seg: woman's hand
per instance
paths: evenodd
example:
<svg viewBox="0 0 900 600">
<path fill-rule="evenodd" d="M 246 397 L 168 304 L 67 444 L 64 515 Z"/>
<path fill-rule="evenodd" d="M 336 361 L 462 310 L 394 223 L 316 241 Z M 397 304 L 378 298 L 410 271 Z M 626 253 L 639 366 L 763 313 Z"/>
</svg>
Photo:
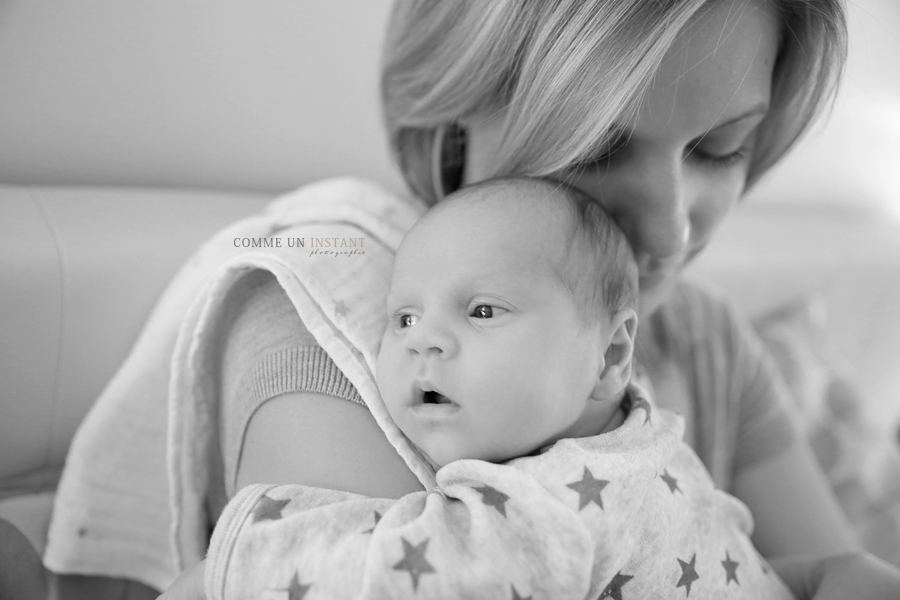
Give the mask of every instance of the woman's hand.
<svg viewBox="0 0 900 600">
<path fill-rule="evenodd" d="M 206 600 L 204 583 L 205 565 L 205 559 L 194 566 L 184 571 L 157 600 Z"/>
<path fill-rule="evenodd" d="M 779 574 L 794 594 L 801 600 L 843 600 L 851 598 L 855 600 L 900 600 L 900 570 L 870 554 L 859 552 L 835 555 L 822 559 L 787 558 L 770 560 L 770 564 Z"/>
</svg>

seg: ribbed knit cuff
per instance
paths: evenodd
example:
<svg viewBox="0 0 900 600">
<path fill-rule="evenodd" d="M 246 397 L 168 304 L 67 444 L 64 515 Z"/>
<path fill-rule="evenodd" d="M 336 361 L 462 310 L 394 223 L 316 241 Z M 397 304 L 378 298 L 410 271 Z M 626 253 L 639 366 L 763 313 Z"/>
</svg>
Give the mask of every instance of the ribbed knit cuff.
<svg viewBox="0 0 900 600">
<path fill-rule="evenodd" d="M 293 392 L 305 392 L 320 393 L 341 398 L 364 405 L 364 402 L 355 388 L 320 346 L 312 347 L 294 347 L 270 354 L 255 364 L 240 384 L 246 403 L 254 408 L 266 400 L 281 394 Z"/>
<path fill-rule="evenodd" d="M 318 393 L 332 396 L 366 406 L 356 389 L 322 348 L 317 346 L 287 348 L 268 355 L 257 362 L 241 379 L 238 386 L 243 403 L 239 418 L 237 442 L 236 447 L 223 448 L 223 461 L 225 493 L 228 498 L 236 491 L 237 469 L 247 427 L 254 412 L 266 401 L 282 394 L 301 392 Z"/>
</svg>

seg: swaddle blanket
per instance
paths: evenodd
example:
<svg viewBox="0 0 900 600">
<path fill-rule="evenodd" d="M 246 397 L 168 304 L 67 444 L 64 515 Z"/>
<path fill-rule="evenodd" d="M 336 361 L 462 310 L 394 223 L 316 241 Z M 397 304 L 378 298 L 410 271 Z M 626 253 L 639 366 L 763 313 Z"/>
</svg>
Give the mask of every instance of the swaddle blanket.
<svg viewBox="0 0 900 600">
<path fill-rule="evenodd" d="M 378 399 L 371 370 L 384 316 L 384 300 L 394 253 L 404 234 L 426 209 L 421 205 L 388 192 L 369 182 L 344 178 L 310 185 L 273 201 L 262 212 L 226 228 L 204 244 L 180 270 L 157 303 L 128 358 L 100 396 L 74 438 L 56 500 L 44 562 L 53 571 L 127 577 L 164 590 L 184 568 L 204 557 L 210 518 L 205 509 L 217 424 L 215 355 L 220 349 L 221 317 L 227 312 L 230 286 L 251 269 L 266 269 L 274 273 L 293 301 L 306 326 L 358 390 L 389 439 L 426 487 L 433 484 L 433 472 L 392 424 Z"/>
<path fill-rule="evenodd" d="M 500 466 L 470 460 L 447 466 L 438 477 L 390 419 L 375 386 L 373 373 L 393 255 L 404 234 L 425 209 L 363 181 L 342 179 L 312 185 L 274 201 L 264 212 L 231 226 L 206 243 L 181 270 L 161 298 L 128 359 L 102 395 L 76 437 L 58 493 L 45 563 L 56 571 L 130 577 L 162 589 L 206 552 L 211 516 L 205 511 L 217 441 L 217 359 L 231 291 L 248 272 L 262 268 L 274 273 L 310 332 L 354 385 L 391 442 L 428 491 L 393 502 L 298 486 L 248 488 L 231 502 L 218 528 L 209 570 L 214 595 L 346 597 L 361 591 L 378 598 L 398 595 L 495 597 L 482 590 L 501 590 L 509 597 L 617 597 L 655 582 L 696 598 L 708 584 L 723 592 L 756 594 L 777 585 L 749 545 L 750 516 L 738 502 L 714 490 L 698 459 L 681 443 L 678 419 L 635 410 L 624 427 L 606 436 L 561 442 L 545 454 Z M 695 497 L 687 472 L 695 471 L 705 493 Z M 300 560 L 307 539 L 318 549 Z M 278 562 L 277 544 L 293 549 Z M 351 251 L 342 242 L 354 239 L 362 242 Z M 491 587 L 498 572 L 507 578 Z M 322 241 L 313 253 L 311 239 Z M 244 249 L 243 240 L 259 241 Z"/>
<path fill-rule="evenodd" d="M 682 442 L 683 418 L 639 399 L 620 428 L 597 437 L 562 440 L 540 455 L 517 459 L 503 465 L 464 459 L 439 469 L 434 488 L 393 501 L 295 485 L 282 486 L 256 485 L 242 489 L 225 509 L 213 536 L 206 569 L 206 589 L 209 600 L 251 599 L 434 598 L 536 599 L 633 598 L 792 598 L 791 594 L 748 541 L 752 526 L 750 512 L 737 499 L 717 490 L 695 452 Z"/>
</svg>

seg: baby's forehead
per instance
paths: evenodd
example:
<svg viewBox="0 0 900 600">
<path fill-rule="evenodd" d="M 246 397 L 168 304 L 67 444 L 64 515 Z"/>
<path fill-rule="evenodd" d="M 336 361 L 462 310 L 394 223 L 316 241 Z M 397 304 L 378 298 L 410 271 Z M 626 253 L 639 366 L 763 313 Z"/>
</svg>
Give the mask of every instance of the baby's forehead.
<svg viewBox="0 0 900 600">
<path fill-rule="evenodd" d="M 436 206 L 418 223 L 404 240 L 395 262 L 395 271 L 432 262 L 447 266 L 462 262 L 478 267 L 480 273 L 493 271 L 515 277 L 532 278 L 554 271 L 568 251 L 573 232 L 570 214 L 565 206 L 553 206 L 565 203 L 565 199 L 549 196 L 558 193 L 552 188 L 537 191 L 545 195 L 539 197 L 533 189 L 524 193 L 515 186 L 498 185 L 454 196 Z"/>
<path fill-rule="evenodd" d="M 436 226 L 463 226 L 467 229 L 504 231 L 511 230 L 524 236 L 523 242 L 531 240 L 566 238 L 570 236 L 574 215 L 564 189 L 549 182 L 525 182 L 513 180 L 480 184 L 472 188 L 465 188 L 437 205 L 432 211 Z M 498 242 L 503 241 L 502 236 L 493 236 Z"/>
</svg>

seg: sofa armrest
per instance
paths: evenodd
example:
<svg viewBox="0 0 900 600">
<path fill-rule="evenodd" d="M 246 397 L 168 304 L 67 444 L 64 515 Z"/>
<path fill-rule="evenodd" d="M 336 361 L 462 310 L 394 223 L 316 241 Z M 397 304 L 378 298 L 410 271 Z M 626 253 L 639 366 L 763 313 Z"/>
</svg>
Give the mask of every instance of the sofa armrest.
<svg viewBox="0 0 900 600">
<path fill-rule="evenodd" d="M 156 299 L 179 267 L 205 239 L 229 224 L 262 208 L 273 194 L 158 189 L 0 186 L 0 415 L 0 481 L 25 472 L 61 464 L 77 426 L 128 353 Z"/>
</svg>

